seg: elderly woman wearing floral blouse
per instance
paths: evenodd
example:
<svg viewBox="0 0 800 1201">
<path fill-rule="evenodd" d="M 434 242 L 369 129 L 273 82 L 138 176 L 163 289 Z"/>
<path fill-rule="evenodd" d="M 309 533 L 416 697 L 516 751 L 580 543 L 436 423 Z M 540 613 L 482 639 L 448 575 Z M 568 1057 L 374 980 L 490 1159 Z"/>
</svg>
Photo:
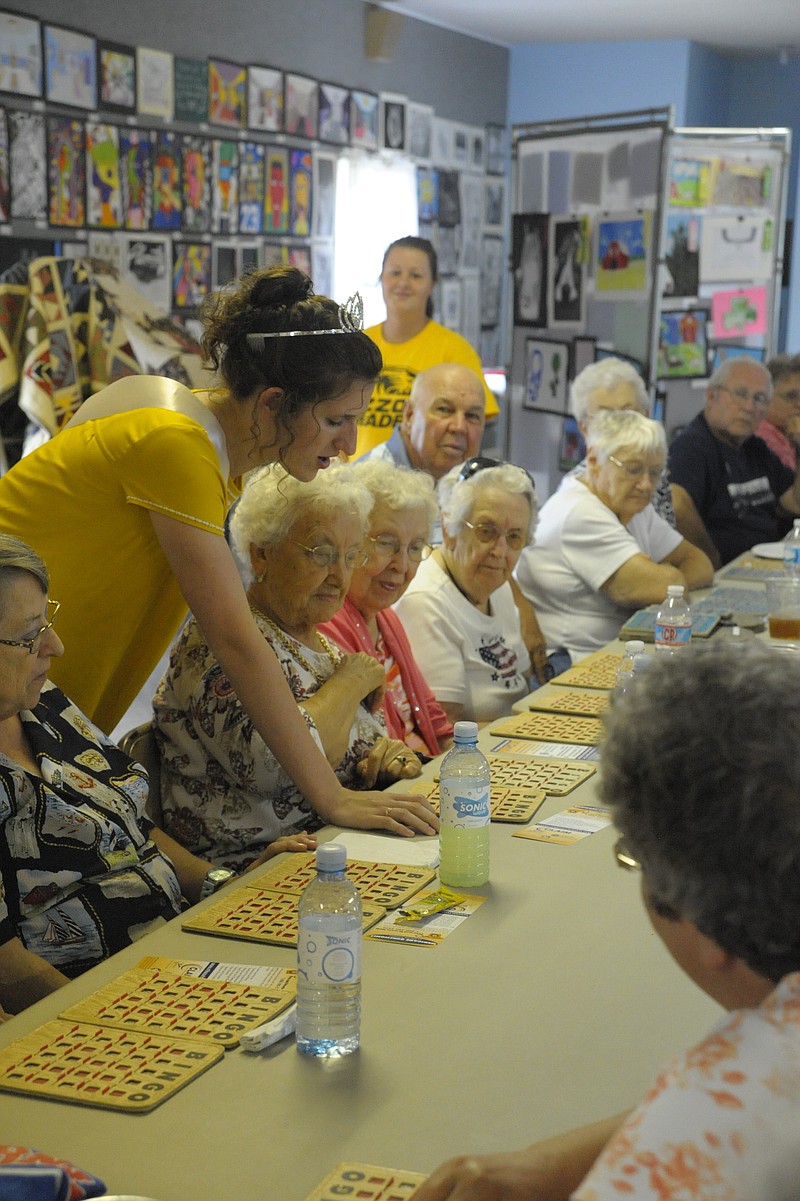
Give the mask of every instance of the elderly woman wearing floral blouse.
<svg viewBox="0 0 800 1201">
<path fill-rule="evenodd" d="M 386 679 L 381 665 L 365 653 L 343 655 L 316 628 L 340 609 L 355 567 L 364 561 L 363 541 L 373 500 L 347 467 L 331 468 L 311 482 L 301 484 L 275 464 L 251 480 L 234 512 L 230 529 L 235 551 L 249 581 L 248 597 L 255 620 L 274 651 L 311 732 L 339 777 L 348 787 L 369 789 L 419 774 L 419 762 L 400 741 L 388 738 L 380 708 Z M 316 829 L 323 823 L 256 731 L 195 621 L 190 621 L 177 643 L 154 701 L 156 730 L 162 755 L 164 825 L 175 839 L 190 849 L 202 847 L 206 858 L 236 869 L 246 864 L 278 835 Z M 393 832 L 410 834 L 399 809 L 386 808 Z M 433 834 L 437 821 L 425 801 L 411 802 Z"/>
</svg>

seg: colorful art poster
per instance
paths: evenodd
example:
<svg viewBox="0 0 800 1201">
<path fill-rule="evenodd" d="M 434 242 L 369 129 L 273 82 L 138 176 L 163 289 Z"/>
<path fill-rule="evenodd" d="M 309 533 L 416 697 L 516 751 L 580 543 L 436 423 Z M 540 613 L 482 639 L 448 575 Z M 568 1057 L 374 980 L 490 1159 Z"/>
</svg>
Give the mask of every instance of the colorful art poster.
<svg viewBox="0 0 800 1201">
<path fill-rule="evenodd" d="M 566 412 L 569 345 L 565 343 L 534 338 L 526 338 L 526 378 L 523 408 L 562 414 Z"/>
<path fill-rule="evenodd" d="M 208 121 L 213 124 L 241 128 L 245 125 L 246 100 L 246 84 L 247 72 L 244 66 L 210 57 L 208 64 Z"/>
<path fill-rule="evenodd" d="M 179 135 L 167 131 L 158 133 L 154 159 L 153 176 L 153 200 L 151 225 L 154 230 L 175 231 L 181 228 L 182 201 L 181 180 L 181 152 Z"/>
<path fill-rule="evenodd" d="M 165 235 L 123 235 L 122 274 L 140 295 L 166 313 L 170 313 L 172 300 L 171 240 Z"/>
<path fill-rule="evenodd" d="M 282 71 L 263 66 L 251 65 L 247 69 L 247 124 L 249 128 L 272 132 L 281 132 L 283 128 L 284 79 Z"/>
<path fill-rule="evenodd" d="M 310 277 L 312 269 L 311 252 L 309 246 L 299 245 L 290 245 L 288 249 L 288 259 L 289 265 L 295 267 Z"/>
<path fill-rule="evenodd" d="M 319 140 L 338 145 L 348 145 L 350 136 L 350 90 L 333 84 L 321 83 L 319 87 Z"/>
<path fill-rule="evenodd" d="M 377 94 L 361 91 L 352 91 L 351 96 L 351 111 L 350 130 L 351 144 L 368 150 L 377 150 L 378 143 L 379 100 Z"/>
<path fill-rule="evenodd" d="M 13 183 L 11 198 L 11 217 L 42 222 L 47 218 L 47 157 L 45 119 L 43 114 L 26 111 L 11 111 L 9 115 L 9 133 L 11 176 Z"/>
<path fill-rule="evenodd" d="M 549 215 L 542 213 L 514 214 L 512 221 L 512 265 L 514 284 L 514 324 L 545 328 L 547 323 L 547 252 L 549 225 Z"/>
<path fill-rule="evenodd" d="M 767 334 L 767 313 L 768 291 L 765 285 L 734 290 L 719 291 L 712 294 L 711 309 L 715 342 L 725 339 L 739 339 L 746 337 Z"/>
<path fill-rule="evenodd" d="M 249 142 L 241 142 L 239 148 L 239 232 L 245 234 L 258 234 L 262 232 L 265 191 L 265 147 L 263 143 Z"/>
<path fill-rule="evenodd" d="M 662 312 L 660 319 L 657 378 L 705 378 L 708 373 L 707 340 L 707 310 L 695 308 L 671 312 Z"/>
<path fill-rule="evenodd" d="M 585 325 L 586 311 L 585 277 L 587 256 L 586 247 L 588 232 L 582 219 L 569 216 L 552 216 L 550 220 L 548 286 L 549 324 L 554 327 L 563 326 L 581 326 Z"/>
<path fill-rule="evenodd" d="M 714 205 L 728 205 L 738 207 L 761 207 L 768 203 L 772 192 L 772 167 L 764 162 L 725 161 L 720 162 L 714 178 L 712 201 Z"/>
<path fill-rule="evenodd" d="M 182 139 L 182 194 L 183 198 L 182 227 L 185 232 L 198 234 L 210 232 L 211 223 L 211 181 L 210 144 L 207 138 L 191 135 L 184 135 Z"/>
<path fill-rule="evenodd" d="M 128 113 L 136 112 L 136 54 L 134 48 L 113 42 L 101 41 L 97 45 L 99 97 L 100 106 L 113 112 Z"/>
<path fill-rule="evenodd" d="M 712 177 L 714 170 L 714 160 L 703 160 L 676 158 L 671 161 L 669 169 L 669 205 L 674 206 L 701 207 L 709 203 Z"/>
<path fill-rule="evenodd" d="M 173 75 L 173 54 L 144 47 L 137 47 L 137 111 L 141 114 L 160 118 L 165 121 L 171 121 L 173 117 L 174 80 Z"/>
<path fill-rule="evenodd" d="M 113 125 L 88 121 L 85 128 L 86 142 L 87 205 L 87 224 L 92 227 L 109 228 L 120 228 L 122 223 L 121 214 L 121 195 L 119 171 L 118 128 Z"/>
<path fill-rule="evenodd" d="M 30 97 L 41 97 L 43 76 L 40 26 L 37 20 L 16 13 L 0 12 L 0 91 Z"/>
<path fill-rule="evenodd" d="M 126 230 L 141 231 L 149 229 L 152 210 L 153 172 L 153 141 L 150 132 L 121 128 L 119 132 L 119 167 L 122 223 Z"/>
<path fill-rule="evenodd" d="M 640 298 L 647 294 L 650 271 L 650 212 L 624 213 L 597 219 L 595 267 L 595 290 L 597 294 L 613 293 L 615 298 Z"/>
<path fill-rule="evenodd" d="M 95 39 L 78 31 L 52 25 L 44 24 L 44 37 L 46 99 L 51 102 L 84 109 L 95 109 L 97 102 L 97 68 Z"/>
<path fill-rule="evenodd" d="M 266 189 L 264 209 L 264 232 L 271 234 L 287 234 L 289 230 L 289 155 L 287 149 L 267 146 L 266 151 Z"/>
<path fill-rule="evenodd" d="M 84 128 L 81 122 L 60 116 L 49 116 L 47 120 L 49 193 L 48 222 L 52 226 L 81 227 L 85 224 L 85 193 L 86 189 Z"/>
<path fill-rule="evenodd" d="M 207 243 L 176 242 L 173 246 L 173 308 L 183 310 L 196 310 L 211 290 L 211 244 Z"/>
<path fill-rule="evenodd" d="M 316 80 L 298 74 L 287 73 L 285 79 L 285 132 L 312 139 L 317 137 L 318 123 L 318 86 Z"/>
<path fill-rule="evenodd" d="M 435 168 L 417 167 L 417 176 L 418 221 L 423 222 L 433 222 L 438 220 L 438 172 Z"/>
<path fill-rule="evenodd" d="M 226 234 L 236 233 L 238 222 L 238 149 L 236 141 L 215 139 L 213 145 L 212 190 L 212 232 Z"/>
<path fill-rule="evenodd" d="M 10 166 L 8 128 L 5 110 L 0 109 L 0 223 L 7 223 L 10 219 Z"/>
<path fill-rule="evenodd" d="M 309 237 L 311 232 L 312 202 L 312 165 L 310 151 L 299 149 L 290 149 L 290 235 L 298 237 Z"/>
<path fill-rule="evenodd" d="M 174 120 L 197 125 L 204 124 L 208 116 L 208 61 L 175 56 L 173 66 L 174 112 Z"/>
</svg>

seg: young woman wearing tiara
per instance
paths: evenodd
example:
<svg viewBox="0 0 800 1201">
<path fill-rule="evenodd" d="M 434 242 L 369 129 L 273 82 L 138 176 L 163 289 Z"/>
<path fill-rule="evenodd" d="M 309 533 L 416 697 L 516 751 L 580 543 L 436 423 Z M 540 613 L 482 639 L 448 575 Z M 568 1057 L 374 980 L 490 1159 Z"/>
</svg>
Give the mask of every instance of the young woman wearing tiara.
<svg viewBox="0 0 800 1201">
<path fill-rule="evenodd" d="M 211 296 L 204 307 L 204 351 L 215 376 L 209 390 L 193 393 L 179 383 L 160 377 L 134 376 L 119 380 L 88 400 L 61 433 L 20 462 L 0 480 L 0 510 L 3 530 L 30 543 L 48 563 L 53 594 L 61 603 L 60 623 L 67 651 L 52 669 L 55 682 L 107 733 L 135 698 L 190 608 L 257 730 L 324 821 L 406 833 L 434 833 L 437 819 L 424 801 L 393 797 L 390 812 L 381 793 L 352 793 L 343 788 L 312 740 L 275 657 L 253 620 L 237 568 L 224 537 L 224 520 L 246 470 L 279 460 L 296 479 L 310 480 L 342 452 L 353 453 L 357 421 L 366 406 L 382 359 L 364 332 L 359 297 L 343 306 L 314 293 L 310 279 L 294 268 L 277 268 L 245 274 L 233 289 Z"/>
</svg>

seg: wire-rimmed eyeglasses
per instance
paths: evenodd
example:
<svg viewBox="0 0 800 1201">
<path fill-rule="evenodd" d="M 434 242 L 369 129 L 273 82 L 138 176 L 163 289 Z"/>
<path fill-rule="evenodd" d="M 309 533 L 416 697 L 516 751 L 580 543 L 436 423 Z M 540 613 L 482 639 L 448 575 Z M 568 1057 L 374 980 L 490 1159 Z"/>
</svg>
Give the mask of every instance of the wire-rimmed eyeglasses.
<svg viewBox="0 0 800 1201">
<path fill-rule="evenodd" d="M 314 563 L 321 568 L 329 568 L 335 566 L 341 558 L 347 571 L 366 565 L 369 555 L 361 548 L 353 548 L 343 553 L 331 545 L 321 545 L 313 547 L 309 547 L 295 540 L 289 539 L 293 544 L 301 548 Z"/>
<path fill-rule="evenodd" d="M 30 639 L 11 640 L 7 639 L 0 639 L 0 644 L 15 647 L 26 648 L 30 654 L 38 653 L 42 638 L 53 626 L 60 607 L 60 602 L 53 600 L 47 600 L 47 611 L 49 619 Z"/>
<path fill-rule="evenodd" d="M 614 857 L 617 865 L 626 870 L 632 871 L 641 870 L 641 865 L 630 853 L 627 848 L 624 838 L 620 837 L 615 842 L 613 848 Z"/>
<path fill-rule="evenodd" d="M 609 453 L 608 460 L 621 469 L 632 479 L 640 479 L 645 473 L 653 484 L 658 482 L 662 474 L 663 467 L 649 468 L 637 463 L 625 463 Z"/>
<path fill-rule="evenodd" d="M 431 545 L 423 540 L 413 540 L 408 543 L 401 543 L 399 539 L 390 535 L 368 536 L 368 541 L 373 544 L 374 552 L 376 556 L 387 560 L 397 556 L 404 550 L 410 562 L 417 563 L 428 558 L 432 551 Z"/>
</svg>

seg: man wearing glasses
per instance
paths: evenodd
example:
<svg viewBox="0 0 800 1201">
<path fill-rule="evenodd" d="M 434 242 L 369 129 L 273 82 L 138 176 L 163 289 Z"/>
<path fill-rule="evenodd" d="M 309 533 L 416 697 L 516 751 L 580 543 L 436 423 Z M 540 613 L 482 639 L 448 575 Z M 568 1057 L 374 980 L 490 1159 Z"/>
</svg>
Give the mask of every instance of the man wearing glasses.
<svg viewBox="0 0 800 1201">
<path fill-rule="evenodd" d="M 770 405 L 765 417 L 758 426 L 755 432 L 792 472 L 797 467 L 797 446 L 800 441 L 800 355 L 781 354 L 766 364 L 773 381 L 773 391 Z"/>
<path fill-rule="evenodd" d="M 710 377 L 704 410 L 683 430 L 670 448 L 669 463 L 673 501 L 679 531 L 693 544 L 703 546 L 709 537 L 717 553 L 715 567 L 726 563 L 758 543 L 781 540 L 791 526 L 793 517 L 800 516 L 800 478 L 754 433 L 769 409 L 773 388 L 768 368 L 747 356 L 725 361 Z"/>
</svg>

